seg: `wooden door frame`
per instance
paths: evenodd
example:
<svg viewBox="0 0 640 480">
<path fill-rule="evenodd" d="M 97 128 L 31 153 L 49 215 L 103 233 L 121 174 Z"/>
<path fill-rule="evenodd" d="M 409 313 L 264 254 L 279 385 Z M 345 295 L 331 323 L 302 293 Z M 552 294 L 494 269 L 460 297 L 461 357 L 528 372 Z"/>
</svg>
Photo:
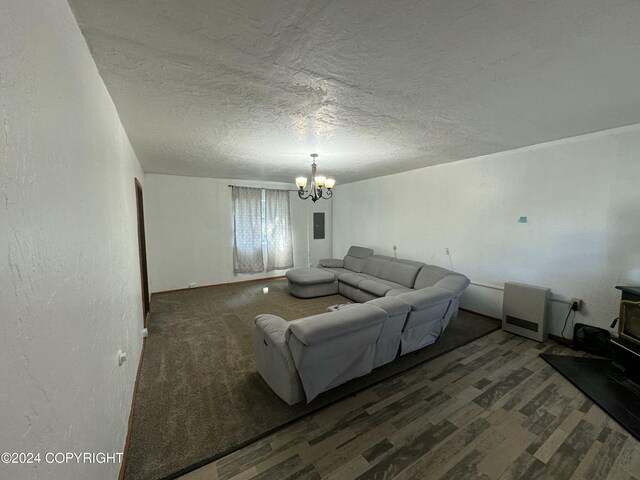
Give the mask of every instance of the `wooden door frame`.
<svg viewBox="0 0 640 480">
<path fill-rule="evenodd" d="M 137 225 L 139 253 L 139 262 L 141 282 L 141 288 L 143 315 L 143 327 L 146 328 L 147 324 L 147 316 L 150 310 L 150 297 L 148 279 L 147 266 L 146 243 L 144 216 L 144 211 L 143 190 L 141 185 L 137 178 L 134 178 L 135 185 L 136 199 Z"/>
</svg>

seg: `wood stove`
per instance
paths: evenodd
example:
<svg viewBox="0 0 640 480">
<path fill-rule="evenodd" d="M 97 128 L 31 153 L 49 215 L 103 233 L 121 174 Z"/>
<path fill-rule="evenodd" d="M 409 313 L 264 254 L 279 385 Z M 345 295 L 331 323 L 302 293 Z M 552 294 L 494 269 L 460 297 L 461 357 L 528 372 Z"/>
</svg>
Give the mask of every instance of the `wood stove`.
<svg viewBox="0 0 640 480">
<path fill-rule="evenodd" d="M 622 293 L 618 331 L 619 337 L 610 339 L 613 350 L 614 363 L 621 368 L 626 376 L 636 383 L 640 385 L 640 287 L 616 286 Z"/>
<path fill-rule="evenodd" d="M 640 311 L 640 287 L 615 287 L 622 291 L 621 313 L 618 338 L 610 339 L 614 359 L 591 357 L 558 355 L 542 353 L 539 356 L 545 360 L 640 441 L 640 343 L 638 335 Z"/>
</svg>

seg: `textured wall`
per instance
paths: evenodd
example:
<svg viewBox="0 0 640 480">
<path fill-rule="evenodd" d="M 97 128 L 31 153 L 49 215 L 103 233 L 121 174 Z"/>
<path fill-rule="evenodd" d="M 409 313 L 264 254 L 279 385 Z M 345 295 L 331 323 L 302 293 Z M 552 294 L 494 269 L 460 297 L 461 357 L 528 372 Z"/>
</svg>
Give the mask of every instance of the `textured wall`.
<svg viewBox="0 0 640 480">
<path fill-rule="evenodd" d="M 564 298 L 577 297 L 585 299 L 584 311 L 577 315 L 576 320 L 607 327 L 617 314 L 619 294 L 614 285 L 640 283 L 640 187 L 640 126 L 632 126 L 434 167 L 338 186 L 334 200 L 334 253 L 339 256 L 353 243 L 373 247 L 378 253 L 392 254 L 392 245 L 398 245 L 398 256 L 444 266 L 464 273 L 476 282 L 500 286 L 506 281 L 517 281 L 551 287 L 554 295 Z M 502 291 L 472 285 L 463 298 L 463 306 L 493 316 L 501 316 Z M 568 308 L 566 304 L 554 303 L 552 332 L 559 333 Z M 528 216 L 528 223 L 518 223 L 519 216 Z"/>
<path fill-rule="evenodd" d="M 124 444 L 136 370 L 141 349 L 142 320 L 135 209 L 134 177 L 142 177 L 141 169 L 79 29 L 65 1 L 4 0 L 0 22 L 0 342 L 0 452 L 121 452 Z M 41 465 L 0 465 L 0 478 L 115 479 L 120 465 Z M 120 368 L 117 362 L 118 349 L 127 350 L 130 359 Z"/>
<path fill-rule="evenodd" d="M 233 247 L 233 223 L 230 184 L 259 187 L 284 188 L 295 188 L 294 184 L 148 174 L 145 177 L 146 194 L 145 201 L 149 272 L 151 291 L 156 292 L 187 287 L 192 283 L 207 285 L 240 281 L 282 275 L 284 271 L 279 271 L 234 275 L 232 255 Z M 331 201 L 321 200 L 314 204 L 309 200 L 301 201 L 295 192 L 291 192 L 291 213 L 293 229 L 294 259 L 295 266 L 305 266 L 310 263 L 317 264 L 317 259 L 329 257 L 331 253 Z M 314 211 L 326 211 L 326 240 L 313 240 L 311 228 L 312 215 Z"/>
</svg>

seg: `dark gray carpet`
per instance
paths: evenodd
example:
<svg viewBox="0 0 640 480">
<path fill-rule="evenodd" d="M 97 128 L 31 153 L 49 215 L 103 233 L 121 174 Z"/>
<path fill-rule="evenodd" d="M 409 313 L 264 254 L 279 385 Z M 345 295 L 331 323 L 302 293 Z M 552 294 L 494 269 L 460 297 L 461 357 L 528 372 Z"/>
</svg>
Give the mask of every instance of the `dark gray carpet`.
<svg viewBox="0 0 640 480">
<path fill-rule="evenodd" d="M 431 358 L 452 350 L 499 328 L 498 322 L 463 311 L 434 345 L 400 358 L 361 377 L 321 395 L 308 405 L 288 406 L 271 391 L 256 371 L 253 356 L 252 335 L 255 316 L 262 313 L 276 314 L 288 320 L 324 312 L 327 306 L 350 301 L 339 295 L 306 300 L 296 299 L 287 292 L 285 279 L 257 283 L 212 287 L 153 295 L 148 337 L 136 396 L 125 478 L 129 480 L 150 480 L 170 477 L 228 453 L 296 419 Z M 261 294 L 264 286 L 269 286 L 269 294 Z"/>
</svg>

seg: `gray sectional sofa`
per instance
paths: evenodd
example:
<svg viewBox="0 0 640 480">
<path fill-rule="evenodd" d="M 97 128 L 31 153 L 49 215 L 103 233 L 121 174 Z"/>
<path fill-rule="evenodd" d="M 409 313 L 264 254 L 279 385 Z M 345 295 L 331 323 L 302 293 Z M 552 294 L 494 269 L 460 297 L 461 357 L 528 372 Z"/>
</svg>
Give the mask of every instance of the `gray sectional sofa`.
<svg viewBox="0 0 640 480">
<path fill-rule="evenodd" d="M 470 282 L 466 276 L 443 268 L 413 261 L 373 254 L 371 249 L 352 246 L 344 258 L 320 260 L 318 268 L 290 270 L 287 274 L 290 292 L 297 297 L 308 298 L 338 293 L 359 303 L 341 306 L 337 310 L 288 322 L 274 315 L 261 315 L 256 318 L 254 345 L 258 371 L 269 386 L 286 402 L 291 405 L 305 400 L 309 402 L 319 394 L 354 378 L 365 375 L 373 369 L 392 361 L 398 356 L 409 353 L 434 343 L 457 314 L 460 296 Z"/>
</svg>

